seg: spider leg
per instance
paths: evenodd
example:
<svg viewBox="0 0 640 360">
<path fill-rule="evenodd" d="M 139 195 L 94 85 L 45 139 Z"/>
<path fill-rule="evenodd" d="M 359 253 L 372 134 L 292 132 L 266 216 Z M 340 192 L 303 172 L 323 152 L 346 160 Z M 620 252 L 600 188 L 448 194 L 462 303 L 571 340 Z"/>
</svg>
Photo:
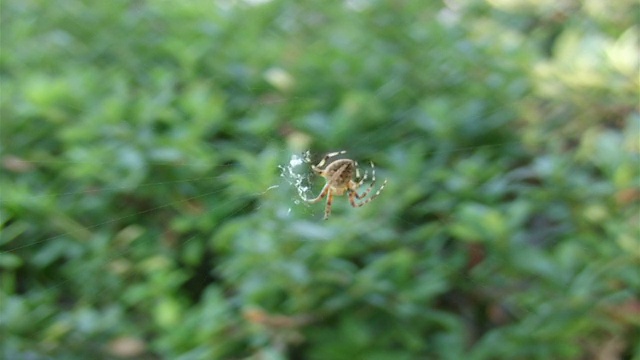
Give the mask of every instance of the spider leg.
<svg viewBox="0 0 640 360">
<path fill-rule="evenodd" d="M 316 198 L 312 199 L 306 199 L 304 200 L 310 203 L 316 203 L 323 199 L 327 194 L 330 190 L 330 183 L 327 182 L 323 188 L 320 193 Z"/>
<path fill-rule="evenodd" d="M 325 210 L 324 220 L 327 220 L 331 212 L 331 208 L 333 200 L 333 191 L 331 186 L 335 183 L 336 179 L 339 178 L 344 171 L 348 167 L 344 166 L 336 171 L 331 177 L 332 178 L 328 179 L 321 192 L 315 199 L 306 200 L 307 202 L 314 203 L 319 201 L 326 196 L 327 197 L 327 201 L 326 205 Z"/>
<path fill-rule="evenodd" d="M 363 177 L 361 178 L 360 177 L 360 173 L 358 165 L 358 163 L 354 161 L 355 165 L 356 173 L 355 179 L 360 179 L 355 185 L 355 187 L 356 189 L 362 185 L 366 180 L 368 176 L 368 172 L 366 170 Z"/>
<path fill-rule="evenodd" d="M 358 194 L 355 190 L 353 191 L 354 195 L 357 199 L 362 199 L 364 198 L 371 192 L 375 185 L 375 180 L 371 182 L 371 183 L 367 188 L 362 194 Z M 356 185 L 358 185 L 357 183 Z"/>
<path fill-rule="evenodd" d="M 323 167 L 327 160 L 332 157 L 346 153 L 347 152 L 343 150 L 338 152 L 329 153 L 323 157 L 323 158 L 317 165 L 313 165 L 311 166 L 313 171 L 317 172 L 321 172 L 322 170 L 318 169 L 322 167 Z"/>
<path fill-rule="evenodd" d="M 376 181 L 375 172 L 375 168 L 373 162 L 371 162 L 372 172 L 372 181 L 371 183 L 365 191 L 364 193 L 360 194 L 358 194 L 356 190 L 363 184 L 367 177 L 367 173 L 365 171 L 365 175 L 361 181 L 355 184 L 355 188 L 351 190 L 355 191 L 355 197 L 358 199 L 362 199 L 368 195 L 371 191 L 375 185 Z"/>
<path fill-rule="evenodd" d="M 360 207 L 365 205 L 373 200 L 378 196 L 379 196 L 382 191 L 385 187 L 387 183 L 387 180 L 385 180 L 380 188 L 378 189 L 374 195 L 368 198 L 362 202 L 360 203 L 355 203 L 355 199 L 353 202 L 352 200 L 352 206 L 355 207 Z M 372 187 L 370 186 L 361 197 L 361 198 L 367 195 L 370 191 Z M 358 194 L 354 192 L 350 192 L 355 195 L 353 196 L 358 198 Z"/>
<path fill-rule="evenodd" d="M 351 206 L 355 208 L 358 207 L 359 207 L 356 202 L 356 198 L 358 194 L 357 193 L 356 191 L 350 191 L 349 194 L 349 199 Z"/>
<path fill-rule="evenodd" d="M 333 192 L 331 191 L 328 192 L 326 207 L 325 206 L 325 211 L 324 220 L 327 220 L 331 212 L 331 208 L 333 199 Z"/>
</svg>

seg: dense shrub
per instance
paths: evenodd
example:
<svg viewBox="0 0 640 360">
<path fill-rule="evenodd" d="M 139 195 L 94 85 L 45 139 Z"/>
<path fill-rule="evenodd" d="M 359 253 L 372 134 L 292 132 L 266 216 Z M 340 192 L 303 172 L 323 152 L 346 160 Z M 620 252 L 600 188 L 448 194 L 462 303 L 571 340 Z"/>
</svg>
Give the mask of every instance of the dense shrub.
<svg viewBox="0 0 640 360">
<path fill-rule="evenodd" d="M 631 358 L 639 355 L 640 203 L 640 115 L 638 111 L 638 27 L 633 22 L 639 6 L 631 1 L 475 1 L 466 3 L 414 1 L 256 1 L 29 1 L 2 2 L 1 99 L 0 256 L 1 280 L 0 317 L 2 353 L 6 359 L 166 358 L 173 359 L 501 359 Z M 389 182 L 375 202 L 354 210 L 339 196 L 329 220 L 323 221 L 324 204 L 304 205 L 286 172 L 291 157 L 310 148 L 315 162 L 327 152 L 344 149 L 364 166 L 374 160 L 378 178 Z M 319 192 L 322 180 L 314 178 L 312 194 Z"/>
</svg>

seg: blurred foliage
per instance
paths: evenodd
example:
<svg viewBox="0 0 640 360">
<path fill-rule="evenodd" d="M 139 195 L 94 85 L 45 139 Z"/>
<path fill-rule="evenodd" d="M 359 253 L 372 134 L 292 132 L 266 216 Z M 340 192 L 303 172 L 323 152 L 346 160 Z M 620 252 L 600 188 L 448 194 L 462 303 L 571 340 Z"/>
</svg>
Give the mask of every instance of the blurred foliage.
<svg viewBox="0 0 640 360">
<path fill-rule="evenodd" d="M 603 359 L 640 357 L 640 228 L 640 137 L 637 2 L 588 0 L 386 1 L 142 1 L 2 1 L 0 73 L 1 146 L 0 339 L 3 357 L 9 359 L 456 359 Z M 351 158 L 377 164 L 378 176 L 390 182 L 379 198 L 365 207 L 353 210 L 343 198 L 336 198 L 332 218 L 322 222 L 323 205 L 303 205 L 278 168 L 309 147 L 317 162 L 325 152 L 346 149 Z"/>
</svg>

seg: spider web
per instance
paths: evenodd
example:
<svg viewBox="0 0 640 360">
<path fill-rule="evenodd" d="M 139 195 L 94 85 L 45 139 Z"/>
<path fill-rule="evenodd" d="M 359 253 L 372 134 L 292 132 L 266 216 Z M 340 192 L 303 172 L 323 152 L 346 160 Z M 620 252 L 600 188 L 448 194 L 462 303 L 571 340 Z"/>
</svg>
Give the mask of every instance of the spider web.
<svg viewBox="0 0 640 360">
<path fill-rule="evenodd" d="M 280 175 L 288 184 L 296 189 L 299 198 L 294 198 L 293 201 L 294 205 L 306 204 L 306 200 L 311 198 L 311 174 L 308 170 L 306 165 L 311 162 L 310 150 L 306 150 L 300 155 L 292 154 L 288 164 L 284 165 L 277 165 L 280 170 Z M 290 213 L 291 209 L 290 207 L 288 211 Z"/>
<path fill-rule="evenodd" d="M 292 154 L 290 149 L 280 149 L 276 150 L 287 160 L 276 166 L 283 182 L 266 184 L 254 192 L 241 195 L 240 199 L 258 199 L 260 204 L 253 206 L 249 203 L 224 216 L 223 220 L 231 219 L 243 212 L 255 212 L 263 207 L 262 203 L 273 201 L 267 196 L 275 190 L 284 188 L 283 184 L 292 189 L 294 193 L 289 199 L 286 215 L 291 216 L 295 207 L 302 207 L 305 211 L 305 215 L 322 213 L 324 206 L 313 206 L 303 201 L 311 197 L 313 184 L 313 176 L 308 166 L 311 161 L 311 151 L 306 149 L 301 155 Z M 67 237 L 91 238 L 83 233 L 99 230 L 140 215 L 150 215 L 178 204 L 215 196 L 219 189 L 169 201 L 126 215 L 119 215 L 97 222 L 82 225 L 75 231 L 58 232 L 43 239 L 13 246 L 1 254 L 11 254 L 33 246 L 47 245 Z M 152 182 L 142 183 L 134 172 L 130 177 L 129 185 L 108 186 L 79 190 L 74 190 L 72 185 L 67 192 L 42 194 L 34 193 L 30 198 L 35 199 L 42 197 L 60 198 L 64 197 L 75 198 L 107 193 L 111 191 L 129 191 L 133 193 L 149 188 L 171 185 L 185 185 L 202 182 L 215 182 L 225 175 L 207 176 L 181 179 L 173 181 Z M 289 103 L 308 101 L 310 98 L 292 97 L 285 97 L 274 100 L 258 100 L 248 105 L 251 109 Z M 154 165 L 183 166 L 199 166 L 199 163 L 179 160 L 169 153 L 161 153 L 157 156 L 167 162 L 155 161 Z M 486 147 L 501 147 L 515 143 L 511 141 L 504 143 L 449 149 L 442 151 L 436 150 L 427 155 L 456 152 L 472 152 L 476 149 Z M 57 164 L 61 160 L 29 160 L 17 159 L 15 167 L 35 168 L 40 165 Z M 287 83 L 287 74 L 276 68 L 272 68 L 263 75 L 273 83 Z M 108 163 L 86 158 L 85 154 L 71 153 L 69 164 L 78 163 L 91 163 L 98 167 L 109 165 Z M 136 242 L 108 257 L 109 264 L 135 251 L 137 247 L 144 247 L 144 244 Z M 403 118 L 383 124 L 382 128 L 391 130 L 404 124 L 411 114 L 404 113 Z M 267 128 L 253 131 L 261 137 L 270 139 L 270 143 L 281 143 L 277 137 L 270 135 L 272 129 Z M 393 141 L 401 148 L 408 148 L 412 142 L 427 140 L 420 137 L 412 137 L 407 139 Z M 48 285 L 45 289 L 45 294 L 68 284 L 72 280 L 66 279 Z M 349 148 L 355 148 L 359 145 L 372 140 L 373 134 L 368 134 L 351 142 Z M 119 161 L 132 163 L 134 167 L 142 162 L 134 155 L 125 155 Z M 391 79 L 376 91 L 377 96 L 384 96 L 389 86 L 395 84 L 395 79 Z M 186 246 L 197 237 L 192 236 L 179 240 L 181 246 Z M 245 170 L 245 177 L 251 178 L 260 174 L 251 170 Z M 420 224 L 416 221 L 400 218 L 395 218 L 402 222 L 413 225 Z M 220 165 L 213 170 L 223 172 L 232 165 Z M 95 289 L 93 295 L 97 297 L 109 289 Z M 256 88 L 246 88 L 251 93 L 260 90 Z M 136 275 L 132 274 L 122 278 L 126 280 Z M 232 200 L 219 204 L 220 208 Z M 78 106 L 77 111 L 84 110 Z M 364 220 L 354 220 L 359 223 Z M 59 249 L 51 251 L 63 251 Z"/>
<path fill-rule="evenodd" d="M 311 159 L 310 151 L 306 150 L 303 155 L 292 154 L 287 150 L 281 150 L 284 155 L 290 153 L 289 160 L 277 166 L 283 183 L 273 183 L 254 193 L 246 194 L 238 199 L 257 199 L 261 204 L 257 205 L 252 209 L 247 205 L 223 217 L 223 221 L 227 221 L 244 212 L 256 212 L 263 208 L 263 204 L 273 200 L 266 197 L 270 192 L 283 188 L 284 185 L 294 190 L 294 195 L 289 197 L 289 201 L 284 218 L 288 218 L 293 215 L 295 209 L 301 209 L 305 215 L 317 221 L 324 208 L 324 204 L 314 206 L 304 201 L 312 197 L 314 180 L 308 166 Z M 206 197 L 215 196 L 216 190 L 165 203 L 136 212 L 130 215 L 113 217 L 97 223 L 88 224 L 83 226 L 87 231 L 94 231 L 140 215 L 150 215 L 155 212 L 171 207 L 179 203 L 195 201 Z M 15 246 L 1 254 L 10 254 L 26 248 L 50 243 L 67 236 L 75 237 L 76 233 L 62 232 L 38 241 L 33 241 L 28 244 Z M 43 196 L 74 196 L 102 192 L 108 189 L 115 190 L 121 190 L 127 186 L 109 186 L 96 190 L 69 191 L 62 194 L 51 194 Z M 144 244 L 136 242 L 120 252 L 116 252 L 109 256 L 108 261 L 113 263 L 133 252 L 138 248 L 142 248 Z M 91 302 L 111 291 L 107 286 L 93 290 L 92 295 L 84 295 L 75 300 Z M 45 294 L 52 292 L 61 287 L 69 286 L 72 282 L 72 277 L 64 280 L 58 280 L 46 286 L 44 290 Z M 129 188 L 133 192 L 145 188 L 166 185 L 170 182 L 153 182 L 139 184 Z M 175 181 L 175 183 L 188 183 L 204 181 L 215 181 L 220 177 L 212 176 L 213 177 L 191 178 Z M 420 222 L 410 219 L 396 217 L 396 219 L 408 226 L 418 226 Z M 185 247 L 195 240 L 198 236 L 191 236 L 180 240 L 180 246 Z M 444 226 L 453 221 L 454 217 L 435 219 Z M 452 150 L 469 152 L 480 147 L 468 147 Z M 135 277 L 135 273 L 123 276 L 121 281 L 128 281 Z M 415 141 L 415 138 L 398 142 L 401 145 Z M 364 225 L 364 220 L 355 220 L 357 226 Z M 200 282 L 202 287 L 210 281 L 203 278 Z M 310 231 L 317 231 L 317 225 L 309 226 Z M 247 171 L 248 178 L 255 175 Z M 491 146 L 503 146 L 506 144 L 490 145 Z M 33 198 L 39 197 L 34 194 Z M 336 214 L 332 217 L 341 216 Z M 389 193 L 385 195 L 393 195 Z"/>
<path fill-rule="evenodd" d="M 322 206 L 313 207 L 303 200 L 311 197 L 313 180 L 307 164 L 311 162 L 311 153 L 308 149 L 300 155 L 293 154 L 287 149 L 279 149 L 280 155 L 289 156 L 288 160 L 278 165 L 280 177 L 285 183 L 270 183 L 253 193 L 243 194 L 244 199 L 256 198 L 263 202 L 268 202 L 267 195 L 285 184 L 294 189 L 295 195 L 291 197 L 287 210 L 289 216 L 292 212 L 292 207 L 302 206 L 311 214 L 322 213 Z M 48 244 L 65 237 L 82 237 L 84 232 L 105 228 L 124 220 L 142 215 L 149 215 L 171 207 L 178 203 L 183 203 L 213 196 L 220 190 L 216 190 L 166 202 L 126 215 L 118 215 L 98 222 L 81 225 L 76 232 L 59 232 L 40 240 L 14 246 L 2 254 L 10 254 L 29 247 Z M 31 199 L 43 197 L 59 198 L 64 197 L 74 198 L 94 195 L 111 191 L 127 190 L 133 193 L 149 188 L 170 185 L 185 185 L 198 182 L 214 182 L 221 178 L 220 175 L 181 179 L 173 181 L 152 182 L 144 183 L 140 181 L 136 174 L 131 173 L 129 185 L 107 186 L 85 190 L 74 190 L 72 185 L 65 193 L 45 194 L 32 194 Z M 274 101 L 260 100 L 248 105 L 255 108 L 277 104 L 300 102 L 310 100 L 297 97 L 286 97 Z M 34 161 L 18 159 L 13 166 L 31 168 L 41 165 L 59 163 L 59 160 L 38 160 Z M 287 83 L 287 75 L 274 67 L 265 73 L 265 77 L 275 83 Z M 108 165 L 99 161 L 88 159 L 82 154 L 71 153 L 71 163 L 91 163 L 98 167 Z M 167 159 L 167 165 L 193 166 L 198 164 L 180 160 L 176 163 L 172 160 L 173 154 L 167 153 L 158 156 Z M 253 131 L 263 137 L 269 138 L 275 143 L 279 143 L 279 139 L 270 135 L 271 128 Z M 125 155 L 119 161 L 131 163 L 134 167 L 142 162 L 134 155 Z M 390 121 L 382 127 L 392 129 L 401 125 L 409 118 L 405 113 L 405 118 L 398 121 Z M 407 147 L 412 142 L 426 140 L 413 137 L 408 139 L 394 141 L 401 147 Z M 115 260 L 135 250 L 133 246 L 111 256 L 109 260 Z M 371 140 L 371 135 L 367 135 L 352 142 L 352 148 Z M 223 219 L 232 219 L 235 215 L 248 209 L 251 205 L 247 205 L 223 217 Z M 64 285 L 71 280 L 62 280 L 46 288 L 48 292 Z M 480 147 L 473 146 L 462 148 L 445 150 L 445 152 L 459 151 L 470 152 Z M 389 85 L 393 85 L 395 79 L 390 79 L 388 83 L 383 85 L 376 93 L 382 96 Z M 179 241 L 184 247 L 196 237 L 192 236 Z M 246 170 L 245 177 L 250 178 L 259 174 Z M 216 171 L 224 172 L 228 165 L 223 165 L 215 168 Z M 513 143 L 507 143 L 488 145 L 498 147 Z M 263 205 L 256 205 L 251 212 L 260 209 Z M 416 225 L 413 220 L 399 219 Z M 95 295 L 99 295 L 104 290 L 96 290 Z M 248 88 L 250 93 L 259 90 Z M 157 160 L 154 164 L 163 164 Z M 79 111 L 84 110 L 78 106 Z"/>
<path fill-rule="evenodd" d="M 311 151 L 307 149 L 300 154 L 284 146 L 280 138 L 273 136 L 270 128 L 259 128 L 252 131 L 260 137 L 268 139 L 267 144 L 273 144 L 278 157 L 282 159 L 273 170 L 279 172 L 280 182 L 259 183 L 253 192 L 240 193 L 238 206 L 221 217 L 223 222 L 230 222 L 241 214 L 259 214 L 265 217 L 272 213 L 286 221 L 296 214 L 296 209 L 302 209 L 302 216 L 310 219 L 303 223 L 314 231 L 322 232 L 318 224 L 311 224 L 323 210 L 323 205 L 314 206 L 303 201 L 312 197 L 314 180 L 308 166 L 312 157 Z M 127 215 L 117 215 L 99 222 L 87 223 L 78 218 L 79 227 L 77 231 L 58 232 L 46 238 L 8 247 L 4 241 L 0 242 L 6 249 L 0 255 L 13 254 L 30 247 L 48 245 L 66 237 L 93 238 L 83 233 L 104 229 L 130 218 L 158 213 L 177 204 L 194 203 L 198 200 L 215 197 L 222 189 L 212 187 L 206 192 L 193 194 L 150 206 Z M 127 185 L 108 185 L 88 190 L 81 186 L 79 191 L 72 183 L 66 192 L 54 194 L 42 194 L 34 190 L 31 199 L 49 197 L 57 199 L 66 197 L 88 202 L 93 195 L 125 190 L 132 193 L 169 185 L 175 185 L 192 191 L 192 184 L 213 183 L 225 178 L 226 174 L 235 165 L 221 164 L 209 169 L 221 174 L 157 182 L 141 182 L 134 171 Z M 507 148 L 515 144 L 521 144 L 520 139 L 495 143 L 440 149 L 436 148 L 423 155 L 437 158 L 444 154 L 459 153 L 471 156 L 478 150 Z M 119 252 L 114 252 L 105 264 L 98 264 L 98 268 L 106 270 L 119 265 L 118 260 L 143 248 L 150 240 L 137 241 L 135 237 Z M 256 109 L 275 105 L 305 103 L 311 100 L 322 101 L 324 97 L 307 98 L 287 96 L 273 100 L 256 100 L 248 103 L 248 107 Z M 393 140 L 395 156 L 408 156 L 414 143 L 431 141 L 426 135 L 414 134 L 410 137 Z M 5 162 L 13 161 L 13 168 L 36 168 L 41 164 L 54 164 L 59 160 L 30 161 L 20 159 L 12 160 L 5 157 Z M 349 224 L 339 221 L 332 222 L 324 231 L 329 232 L 328 227 L 346 228 L 350 225 L 360 229 L 368 222 L 360 217 L 348 217 Z M 264 77 L 274 83 L 285 84 L 289 81 L 285 72 L 274 68 L 265 72 Z M 208 168 L 199 162 L 175 161 L 172 153 L 162 153 L 157 157 L 166 159 L 169 166 L 191 166 Z M 391 133 L 406 123 L 414 114 L 404 113 L 402 117 L 388 122 L 380 126 Z M 342 148 L 358 150 L 358 146 L 370 141 L 376 142 L 375 134 L 371 133 L 351 141 Z M 416 227 L 423 223 L 423 219 L 413 219 L 391 214 L 390 218 L 409 227 Z M 90 301 L 111 289 L 106 287 L 94 289 L 92 294 L 79 295 L 76 301 Z M 65 286 L 72 281 L 71 278 L 46 283 L 44 294 Z M 393 86 L 397 79 L 390 79 L 376 91 L 376 96 L 387 96 L 386 91 Z M 181 248 L 199 239 L 197 234 L 175 240 Z M 84 159 L 82 154 L 77 154 L 74 162 L 89 162 L 100 168 L 109 164 Z M 248 179 L 257 179 L 262 175 L 259 170 L 245 169 L 244 176 Z M 120 161 L 131 163 L 134 167 L 142 162 L 135 156 L 124 156 Z M 444 226 L 456 220 L 453 216 L 431 220 Z M 285 214 L 278 214 L 276 204 L 283 198 L 288 201 L 284 206 Z M 417 183 L 421 174 L 401 173 L 396 175 L 408 177 Z M 227 200 L 217 205 L 221 210 L 235 200 Z M 123 231 L 135 231 L 135 227 L 128 227 L 117 234 L 124 238 Z M 123 276 L 122 282 L 138 275 L 134 273 Z M 248 88 L 248 93 L 260 93 L 258 88 Z M 277 191 L 283 191 L 283 197 L 273 196 Z M 207 284 L 211 279 L 201 279 L 199 284 Z M 376 230 L 385 229 L 385 224 L 381 222 Z M 394 196 L 394 192 L 386 192 L 383 196 Z M 493 113 L 500 113 L 505 109 L 495 109 Z M 0 204 L 6 204 L 11 200 L 0 200 Z M 65 252 L 52 246 L 52 251 Z M 260 212 L 266 206 L 270 206 L 268 210 Z M 350 2 L 357 7 L 359 2 Z M 110 239 L 96 239 L 106 242 Z M 364 154 L 371 157 L 376 154 Z"/>
</svg>

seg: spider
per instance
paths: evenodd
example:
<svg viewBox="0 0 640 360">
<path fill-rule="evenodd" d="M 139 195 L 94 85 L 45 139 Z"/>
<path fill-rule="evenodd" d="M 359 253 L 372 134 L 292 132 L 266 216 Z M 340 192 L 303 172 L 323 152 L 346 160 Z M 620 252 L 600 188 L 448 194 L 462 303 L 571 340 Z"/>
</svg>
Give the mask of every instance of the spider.
<svg viewBox="0 0 640 360">
<path fill-rule="evenodd" d="M 354 174 L 356 181 L 360 176 L 357 161 L 349 159 L 338 159 L 325 165 L 328 159 L 338 155 L 345 154 L 346 150 L 327 154 L 317 165 L 310 165 L 313 171 L 326 179 L 326 183 L 318 196 L 313 199 L 305 199 L 307 202 L 316 203 L 323 199 L 326 195 L 327 199 L 325 210 L 324 220 L 327 220 L 331 212 L 331 208 L 334 195 L 339 196 L 344 195 L 345 190 L 349 197 L 350 203 L 354 208 L 363 206 L 377 197 L 385 187 L 387 181 L 385 180 L 382 185 L 373 196 L 359 203 L 355 199 L 361 200 L 365 198 L 372 190 L 375 184 L 375 169 L 372 161 L 371 163 L 372 171 L 372 182 L 362 194 L 358 194 L 357 190 L 364 182 L 367 178 L 367 174 L 366 170 L 363 177 L 357 182 L 353 180 Z"/>
</svg>

